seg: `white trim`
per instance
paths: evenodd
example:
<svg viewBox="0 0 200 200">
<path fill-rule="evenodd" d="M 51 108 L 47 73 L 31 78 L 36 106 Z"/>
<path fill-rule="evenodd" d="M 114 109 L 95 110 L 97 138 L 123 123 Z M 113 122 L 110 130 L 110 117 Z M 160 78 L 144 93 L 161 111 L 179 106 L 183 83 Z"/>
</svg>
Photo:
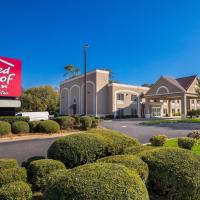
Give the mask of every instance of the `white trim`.
<svg viewBox="0 0 200 200">
<path fill-rule="evenodd" d="M 8 65 L 12 67 L 14 67 L 14 64 L 13 64 L 2 59 L 0 59 L 0 63 L 1 62 Z"/>
<path fill-rule="evenodd" d="M 159 96 L 165 95 L 168 94 L 166 95 L 175 94 L 184 94 L 184 92 L 174 92 L 170 93 L 162 94 L 157 94 L 145 95 L 146 97 Z M 188 93 L 187 92 L 187 94 L 188 94 Z"/>
<path fill-rule="evenodd" d="M 116 90 L 114 93 L 114 112 L 113 110 L 115 118 L 117 114 L 117 94 L 121 92 L 125 93 L 126 92 L 136 94 L 138 97 L 139 95 L 140 94 L 134 91 L 128 90 Z"/>
<path fill-rule="evenodd" d="M 84 76 L 84 74 L 83 74 L 81 75 L 80 75 L 76 77 L 67 79 L 61 82 L 60 85 L 62 85 L 62 84 L 70 82 L 80 78 L 83 78 Z M 109 74 L 109 71 L 97 69 L 95 70 L 94 70 L 90 72 L 87 73 L 86 76 L 93 74 L 98 72 L 99 73 Z"/>
<path fill-rule="evenodd" d="M 130 88 L 139 89 L 149 90 L 151 88 L 147 87 L 139 86 L 124 84 L 116 83 L 112 83 L 108 84 L 109 87 L 113 86 L 120 87 L 126 87 Z"/>
<path fill-rule="evenodd" d="M 168 87 L 164 86 L 161 86 L 157 89 L 156 94 L 158 94 L 161 89 L 164 89 L 168 92 L 163 94 L 169 94 L 169 90 Z"/>
<path fill-rule="evenodd" d="M 60 113 L 61 115 L 62 106 L 61 108 L 62 102 L 61 104 L 62 98 L 61 99 L 62 95 L 62 93 L 65 89 L 67 92 L 67 99 L 68 97 L 67 102 L 67 109 L 68 113 L 66 114 L 69 114 L 69 89 L 67 88 L 61 88 L 60 91 Z"/>
</svg>

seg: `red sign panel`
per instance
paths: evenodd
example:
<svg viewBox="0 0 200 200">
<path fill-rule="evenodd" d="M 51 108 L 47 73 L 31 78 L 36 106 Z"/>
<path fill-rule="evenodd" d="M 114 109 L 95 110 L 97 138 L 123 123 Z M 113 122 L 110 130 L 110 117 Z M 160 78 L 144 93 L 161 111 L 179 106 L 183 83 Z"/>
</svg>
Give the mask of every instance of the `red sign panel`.
<svg viewBox="0 0 200 200">
<path fill-rule="evenodd" d="M 8 58 L 4 57 L 0 57 L 0 96 L 9 97 L 17 97 L 21 96 L 21 80 L 22 66 L 21 61 L 17 59 Z"/>
</svg>

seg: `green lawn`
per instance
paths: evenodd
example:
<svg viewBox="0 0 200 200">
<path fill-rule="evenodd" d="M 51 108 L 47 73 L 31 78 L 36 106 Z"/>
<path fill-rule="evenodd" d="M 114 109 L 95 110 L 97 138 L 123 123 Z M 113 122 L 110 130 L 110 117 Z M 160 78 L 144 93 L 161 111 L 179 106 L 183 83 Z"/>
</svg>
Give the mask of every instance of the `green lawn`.
<svg viewBox="0 0 200 200">
<path fill-rule="evenodd" d="M 184 119 L 174 119 L 176 120 L 172 119 L 174 120 L 169 119 L 153 120 L 151 120 L 143 122 L 143 124 L 148 125 L 157 125 L 163 123 L 200 123 L 200 118 L 186 118 Z"/>
<path fill-rule="evenodd" d="M 166 144 L 163 146 L 168 147 L 178 147 L 178 140 L 176 137 L 175 139 L 171 139 L 167 140 Z M 196 155 L 200 155 L 200 140 L 197 144 L 197 145 L 194 146 L 192 150 L 192 152 Z"/>
</svg>

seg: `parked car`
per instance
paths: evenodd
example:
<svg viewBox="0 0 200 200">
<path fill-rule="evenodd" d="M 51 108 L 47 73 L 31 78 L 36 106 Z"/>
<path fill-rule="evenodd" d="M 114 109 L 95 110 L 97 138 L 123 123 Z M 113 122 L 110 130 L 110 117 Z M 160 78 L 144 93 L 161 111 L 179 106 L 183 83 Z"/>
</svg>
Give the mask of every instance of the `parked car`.
<svg viewBox="0 0 200 200">
<path fill-rule="evenodd" d="M 44 120 L 48 120 L 49 118 L 49 112 L 20 112 L 16 114 L 16 116 L 29 117 L 30 119 L 30 121 L 35 121 Z"/>
</svg>

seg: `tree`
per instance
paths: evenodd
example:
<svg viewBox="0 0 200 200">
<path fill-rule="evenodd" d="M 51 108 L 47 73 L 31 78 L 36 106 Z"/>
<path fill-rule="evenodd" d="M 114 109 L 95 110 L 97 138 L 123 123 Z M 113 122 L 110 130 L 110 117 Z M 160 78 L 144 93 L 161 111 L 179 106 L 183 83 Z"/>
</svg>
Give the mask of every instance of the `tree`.
<svg viewBox="0 0 200 200">
<path fill-rule="evenodd" d="M 78 76 L 80 72 L 80 68 L 75 67 L 75 66 L 71 64 L 64 67 L 65 72 L 64 75 L 65 76 L 69 75 L 70 79 L 71 78 Z"/>
<path fill-rule="evenodd" d="M 198 82 L 197 85 L 196 92 L 199 98 L 200 98 L 200 79 L 198 78 L 197 77 Z"/>
<path fill-rule="evenodd" d="M 51 113 L 57 112 L 58 111 L 59 103 L 59 94 L 57 90 L 50 86 L 39 86 L 41 87 L 36 87 L 30 88 L 24 91 L 23 94 L 21 98 L 22 104 L 21 110 L 24 111 L 48 111 Z"/>
</svg>

